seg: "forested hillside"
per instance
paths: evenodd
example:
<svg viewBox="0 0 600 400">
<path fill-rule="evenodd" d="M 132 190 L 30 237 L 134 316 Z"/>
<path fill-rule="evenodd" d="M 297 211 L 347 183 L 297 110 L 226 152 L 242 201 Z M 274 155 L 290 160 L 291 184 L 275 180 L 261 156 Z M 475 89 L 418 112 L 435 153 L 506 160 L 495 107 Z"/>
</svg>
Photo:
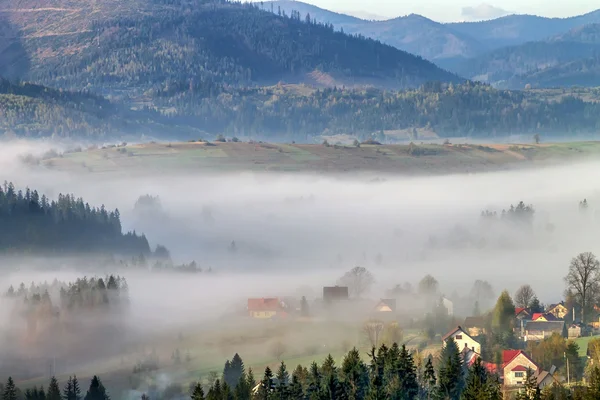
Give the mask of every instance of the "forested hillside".
<svg viewBox="0 0 600 400">
<path fill-rule="evenodd" d="M 497 90 L 487 85 L 467 83 L 463 85 L 449 85 L 434 84 L 426 85 L 417 90 L 398 92 L 369 89 L 362 90 L 336 89 L 317 90 L 305 87 L 277 87 L 238 91 L 224 90 L 218 96 L 202 97 L 188 93 L 175 99 L 167 98 L 162 106 L 178 108 L 178 117 L 194 125 L 201 126 L 209 132 L 224 132 L 231 135 L 260 137 L 273 140 L 284 137 L 288 140 L 305 140 L 309 137 L 325 134 L 347 133 L 365 137 L 383 130 L 425 128 L 442 136 L 464 136 L 481 137 L 536 132 L 560 135 L 579 132 L 594 132 L 600 121 L 600 105 L 569 96 L 557 99 L 547 99 L 535 92 Z"/>
<path fill-rule="evenodd" d="M 414 87 L 429 80 L 460 81 L 457 77 L 422 59 L 370 39 L 349 36 L 334 31 L 332 25 L 316 23 L 298 14 L 279 16 L 247 4 L 218 1 L 193 0 L 189 1 L 138 0 L 119 4 L 120 13 L 113 11 L 113 1 L 101 2 L 60 0 L 52 2 L 52 10 L 21 9 L 3 13 L 4 19 L 25 34 L 15 39 L 14 45 L 21 45 L 29 67 L 20 71 L 19 77 L 53 87 L 79 90 L 85 88 L 95 93 L 123 96 L 141 96 L 149 89 L 166 89 L 178 84 L 192 85 L 196 82 L 212 82 L 237 86 L 273 84 L 279 81 L 312 83 L 324 85 L 342 84 L 346 85 L 367 84 L 383 87 Z M 10 9 L 10 0 L 1 0 L 0 5 Z"/>
<path fill-rule="evenodd" d="M 137 255 L 151 253 L 146 237 L 138 235 L 134 232 L 123 234 L 118 210 L 108 211 L 103 206 L 99 208 L 93 207 L 80 198 L 76 199 L 73 195 L 60 194 L 57 200 L 52 200 L 34 190 L 28 189 L 24 192 L 15 188 L 13 184 L 5 182 L 0 189 L 0 224 L 3 228 L 0 233 L 0 251 L 10 253 L 44 253 L 42 254 L 92 252 L 103 253 L 130 254 Z"/>
<path fill-rule="evenodd" d="M 152 125 L 151 113 L 145 112 L 134 113 L 101 97 L 87 93 L 57 90 L 38 85 L 26 83 L 12 83 L 0 77 L 0 134 L 5 134 L 29 137 L 49 136 L 90 138 L 94 139 L 132 134 L 152 133 L 159 134 L 160 126 Z M 154 118 L 161 119 L 157 114 L 152 114 Z"/>
</svg>

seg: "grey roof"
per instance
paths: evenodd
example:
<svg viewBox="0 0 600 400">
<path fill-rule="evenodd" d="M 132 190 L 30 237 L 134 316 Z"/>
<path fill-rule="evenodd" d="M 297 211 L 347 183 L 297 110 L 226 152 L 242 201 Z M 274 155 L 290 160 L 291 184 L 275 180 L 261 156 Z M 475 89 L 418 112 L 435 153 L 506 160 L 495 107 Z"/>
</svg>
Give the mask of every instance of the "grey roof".
<svg viewBox="0 0 600 400">
<path fill-rule="evenodd" d="M 550 321 L 546 322 L 540 321 L 528 321 L 525 326 L 525 330 L 532 332 L 539 332 L 543 331 L 550 332 L 557 332 L 562 333 L 565 325 L 564 321 Z"/>
</svg>

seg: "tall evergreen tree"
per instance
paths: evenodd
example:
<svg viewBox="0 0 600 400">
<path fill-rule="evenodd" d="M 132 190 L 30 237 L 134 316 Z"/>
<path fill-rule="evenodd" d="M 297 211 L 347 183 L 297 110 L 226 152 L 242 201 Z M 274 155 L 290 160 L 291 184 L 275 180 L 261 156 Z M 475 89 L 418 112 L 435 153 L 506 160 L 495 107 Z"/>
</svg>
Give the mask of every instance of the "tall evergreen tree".
<svg viewBox="0 0 600 400">
<path fill-rule="evenodd" d="M 9 377 L 3 391 L 2 400 L 17 400 L 17 389 L 12 377 Z"/>
<path fill-rule="evenodd" d="M 322 375 L 320 370 L 316 362 L 313 362 L 310 367 L 308 377 L 307 396 L 309 400 L 317 400 L 323 398 Z"/>
<path fill-rule="evenodd" d="M 475 362 L 468 371 L 465 388 L 461 397 L 462 400 L 502 400 L 502 395 L 499 382 L 490 375 L 482 364 L 480 358 L 477 358 Z"/>
<path fill-rule="evenodd" d="M 53 376 L 50 381 L 46 397 L 46 400 L 61 400 L 61 394 L 59 385 L 57 379 Z"/>
<path fill-rule="evenodd" d="M 382 400 L 386 399 L 385 365 L 388 354 L 387 346 L 384 344 L 376 352 L 374 347 L 369 354 L 371 359 L 370 366 L 371 383 L 367 397 L 368 400 Z"/>
<path fill-rule="evenodd" d="M 278 369 L 276 376 L 276 385 L 275 390 L 276 398 L 282 400 L 287 400 L 289 397 L 289 374 L 285 364 L 282 360 Z"/>
<path fill-rule="evenodd" d="M 445 343 L 440 356 L 440 363 L 438 373 L 437 397 L 442 399 L 457 400 L 460 398 L 464 385 L 464 378 L 462 361 L 458 347 L 453 338 L 448 338 Z"/>
<path fill-rule="evenodd" d="M 273 398 L 274 385 L 273 376 L 272 370 L 267 366 L 265 369 L 264 375 L 262 380 L 258 391 L 256 396 L 258 400 L 267 400 Z"/>
<path fill-rule="evenodd" d="M 369 389 L 369 373 L 367 365 L 361 359 L 359 351 L 355 348 L 352 348 L 344 358 L 341 369 L 342 382 L 347 398 L 352 400 L 365 399 Z"/>
<path fill-rule="evenodd" d="M 396 370 L 396 378 L 398 379 L 400 392 L 398 398 L 402 400 L 411 400 L 416 398 L 419 392 L 419 385 L 417 379 L 416 369 L 412 355 L 408 351 L 405 345 L 403 343 Z"/>
<path fill-rule="evenodd" d="M 230 380 L 232 381 L 227 383 L 234 389 L 239 383 L 243 375 L 245 376 L 245 369 L 243 361 L 237 352 L 233 357 L 230 364 Z"/>
<path fill-rule="evenodd" d="M 427 360 L 427 361 L 423 375 L 423 382 L 421 382 L 422 392 L 422 398 L 424 399 L 431 400 L 435 393 L 436 383 L 436 379 L 435 372 L 431 356 Z"/>
<path fill-rule="evenodd" d="M 196 383 L 193 388 L 193 390 L 191 396 L 191 400 L 205 400 L 204 389 L 203 391 L 202 384 L 200 383 Z"/>
<path fill-rule="evenodd" d="M 63 399 L 66 400 L 76 400 L 73 390 L 73 384 L 72 377 L 69 377 L 69 378 L 63 390 Z"/>
<path fill-rule="evenodd" d="M 72 379 L 73 397 L 74 395 L 73 400 L 80 400 L 82 396 L 81 395 L 81 389 L 77 378 L 75 374 Z"/>
<path fill-rule="evenodd" d="M 223 400 L 223 393 L 220 380 L 216 379 L 209 389 L 206 398 L 206 400 Z"/>
<path fill-rule="evenodd" d="M 91 381 L 90 386 L 85 396 L 84 400 L 111 400 L 107 393 L 105 388 L 98 376 L 94 376 Z"/>
</svg>

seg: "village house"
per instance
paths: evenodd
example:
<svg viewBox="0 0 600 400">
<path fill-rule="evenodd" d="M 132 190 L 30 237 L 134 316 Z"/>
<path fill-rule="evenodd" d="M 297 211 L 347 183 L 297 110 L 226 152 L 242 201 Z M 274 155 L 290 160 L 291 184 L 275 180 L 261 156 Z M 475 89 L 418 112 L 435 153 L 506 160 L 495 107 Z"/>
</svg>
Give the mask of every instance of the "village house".
<svg viewBox="0 0 600 400">
<path fill-rule="evenodd" d="M 527 370 L 531 369 L 533 373 L 537 376 L 541 370 L 539 366 L 524 352 L 521 350 L 503 350 L 503 385 L 509 387 L 523 385 L 525 381 Z"/>
<path fill-rule="evenodd" d="M 554 376 L 555 367 L 553 366 L 549 372 L 547 371 L 541 371 L 537 376 L 537 385 L 540 389 L 544 389 L 545 387 L 553 385 L 556 381 L 557 384 L 558 382 Z"/>
<path fill-rule="evenodd" d="M 531 319 L 531 315 L 526 308 L 515 308 L 515 318 L 518 320 L 527 320 Z"/>
<path fill-rule="evenodd" d="M 453 316 L 454 314 L 454 305 L 452 301 L 445 297 L 442 297 L 441 301 L 443 306 L 446 308 L 449 316 Z"/>
<path fill-rule="evenodd" d="M 462 325 L 467 331 L 470 336 L 475 337 L 479 336 L 486 333 L 485 325 L 485 321 L 484 317 L 480 316 L 478 317 L 467 317 Z"/>
<path fill-rule="evenodd" d="M 349 299 L 349 292 L 348 287 L 340 286 L 335 286 L 331 287 L 323 287 L 323 299 L 325 303 L 329 303 L 341 301 L 345 301 Z"/>
<path fill-rule="evenodd" d="M 556 321 L 563 320 L 558 318 L 553 314 L 549 313 L 548 313 L 534 313 L 532 316 L 531 320 L 534 321 L 543 322 Z"/>
<path fill-rule="evenodd" d="M 379 313 L 394 313 L 396 310 L 396 299 L 381 299 L 377 304 L 375 308 L 375 311 Z"/>
<path fill-rule="evenodd" d="M 563 302 L 556 304 L 552 304 L 547 308 L 546 313 L 553 314 L 556 318 L 560 319 L 564 319 L 568 313 L 569 311 L 565 305 L 564 302 Z"/>
<path fill-rule="evenodd" d="M 251 317 L 259 319 L 270 319 L 276 317 L 287 317 L 287 307 L 285 303 L 278 298 L 248 298 L 247 308 L 248 314 Z"/>
<path fill-rule="evenodd" d="M 457 345 L 460 352 L 464 351 L 465 349 L 469 349 L 478 354 L 482 353 L 481 352 L 481 345 L 474 338 L 469 335 L 467 331 L 460 326 L 458 326 L 442 337 L 443 347 L 448 338 L 453 338 Z"/>
<path fill-rule="evenodd" d="M 524 325 L 523 340 L 526 341 L 535 341 L 542 340 L 550 336 L 555 333 L 563 336 L 567 336 L 566 326 L 564 321 L 529 321 Z"/>
</svg>

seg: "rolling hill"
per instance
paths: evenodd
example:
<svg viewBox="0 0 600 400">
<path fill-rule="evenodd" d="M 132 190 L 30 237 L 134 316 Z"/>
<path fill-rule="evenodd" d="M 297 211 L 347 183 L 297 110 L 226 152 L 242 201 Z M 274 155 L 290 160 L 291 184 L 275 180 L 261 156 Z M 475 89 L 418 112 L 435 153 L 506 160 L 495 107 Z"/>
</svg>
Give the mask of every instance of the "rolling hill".
<svg viewBox="0 0 600 400">
<path fill-rule="evenodd" d="M 471 57 L 479 54 L 486 49 L 479 41 L 472 37 L 454 30 L 450 27 L 415 14 L 383 21 L 369 21 L 325 10 L 315 6 L 297 1 L 281 0 L 282 1 L 265 2 L 262 8 L 277 13 L 279 9 L 289 14 L 293 11 L 299 11 L 303 17 L 308 14 L 313 18 L 320 22 L 333 24 L 336 30 L 342 30 L 346 33 L 355 34 L 375 39 L 400 49 L 433 61 L 441 59 Z"/>
<path fill-rule="evenodd" d="M 461 62 L 452 69 L 458 73 L 470 79 L 481 80 L 501 87 L 514 88 L 522 88 L 526 85 L 537 87 L 596 86 L 600 83 L 600 24 L 589 24 L 547 39 L 543 41 L 530 42 L 517 46 L 506 47 L 472 59 Z"/>
<path fill-rule="evenodd" d="M 294 83 L 303 82 L 325 86 L 344 85 L 370 85 L 393 88 L 414 87 L 431 80 L 458 82 L 459 78 L 418 57 L 369 39 L 348 36 L 334 31 L 330 25 L 307 22 L 298 15 L 280 16 L 259 9 L 252 5 L 222 1 L 186 0 L 134 0 L 126 2 L 111 0 L 99 2 L 91 0 L 47 0 L 42 2 L 22 0 L 16 9 L 12 0 L 0 0 L 0 19 L 15 32 L 20 32 L 4 48 L 0 73 L 6 77 L 25 79 L 53 87 L 79 90 L 84 88 L 97 94 L 139 98 L 157 91 L 170 94 L 169 88 L 186 86 L 186 90 L 197 82 L 244 86 L 272 84 L 282 81 Z"/>
<path fill-rule="evenodd" d="M 284 10 L 287 14 L 296 9 L 303 16 L 307 14 L 319 21 L 333 24 L 336 29 L 342 29 L 348 33 L 357 34 L 376 39 L 393 46 L 433 61 L 442 67 L 448 69 L 461 65 L 462 60 L 480 56 L 492 51 L 511 46 L 518 46 L 529 42 L 540 41 L 565 33 L 572 29 L 586 25 L 600 22 L 600 10 L 583 15 L 570 18 L 549 18 L 527 15 L 511 15 L 492 20 L 474 22 L 441 24 L 418 15 L 410 15 L 384 21 L 368 21 L 329 11 L 297 1 L 283 0 L 266 3 L 263 7 L 268 10 Z"/>
</svg>

